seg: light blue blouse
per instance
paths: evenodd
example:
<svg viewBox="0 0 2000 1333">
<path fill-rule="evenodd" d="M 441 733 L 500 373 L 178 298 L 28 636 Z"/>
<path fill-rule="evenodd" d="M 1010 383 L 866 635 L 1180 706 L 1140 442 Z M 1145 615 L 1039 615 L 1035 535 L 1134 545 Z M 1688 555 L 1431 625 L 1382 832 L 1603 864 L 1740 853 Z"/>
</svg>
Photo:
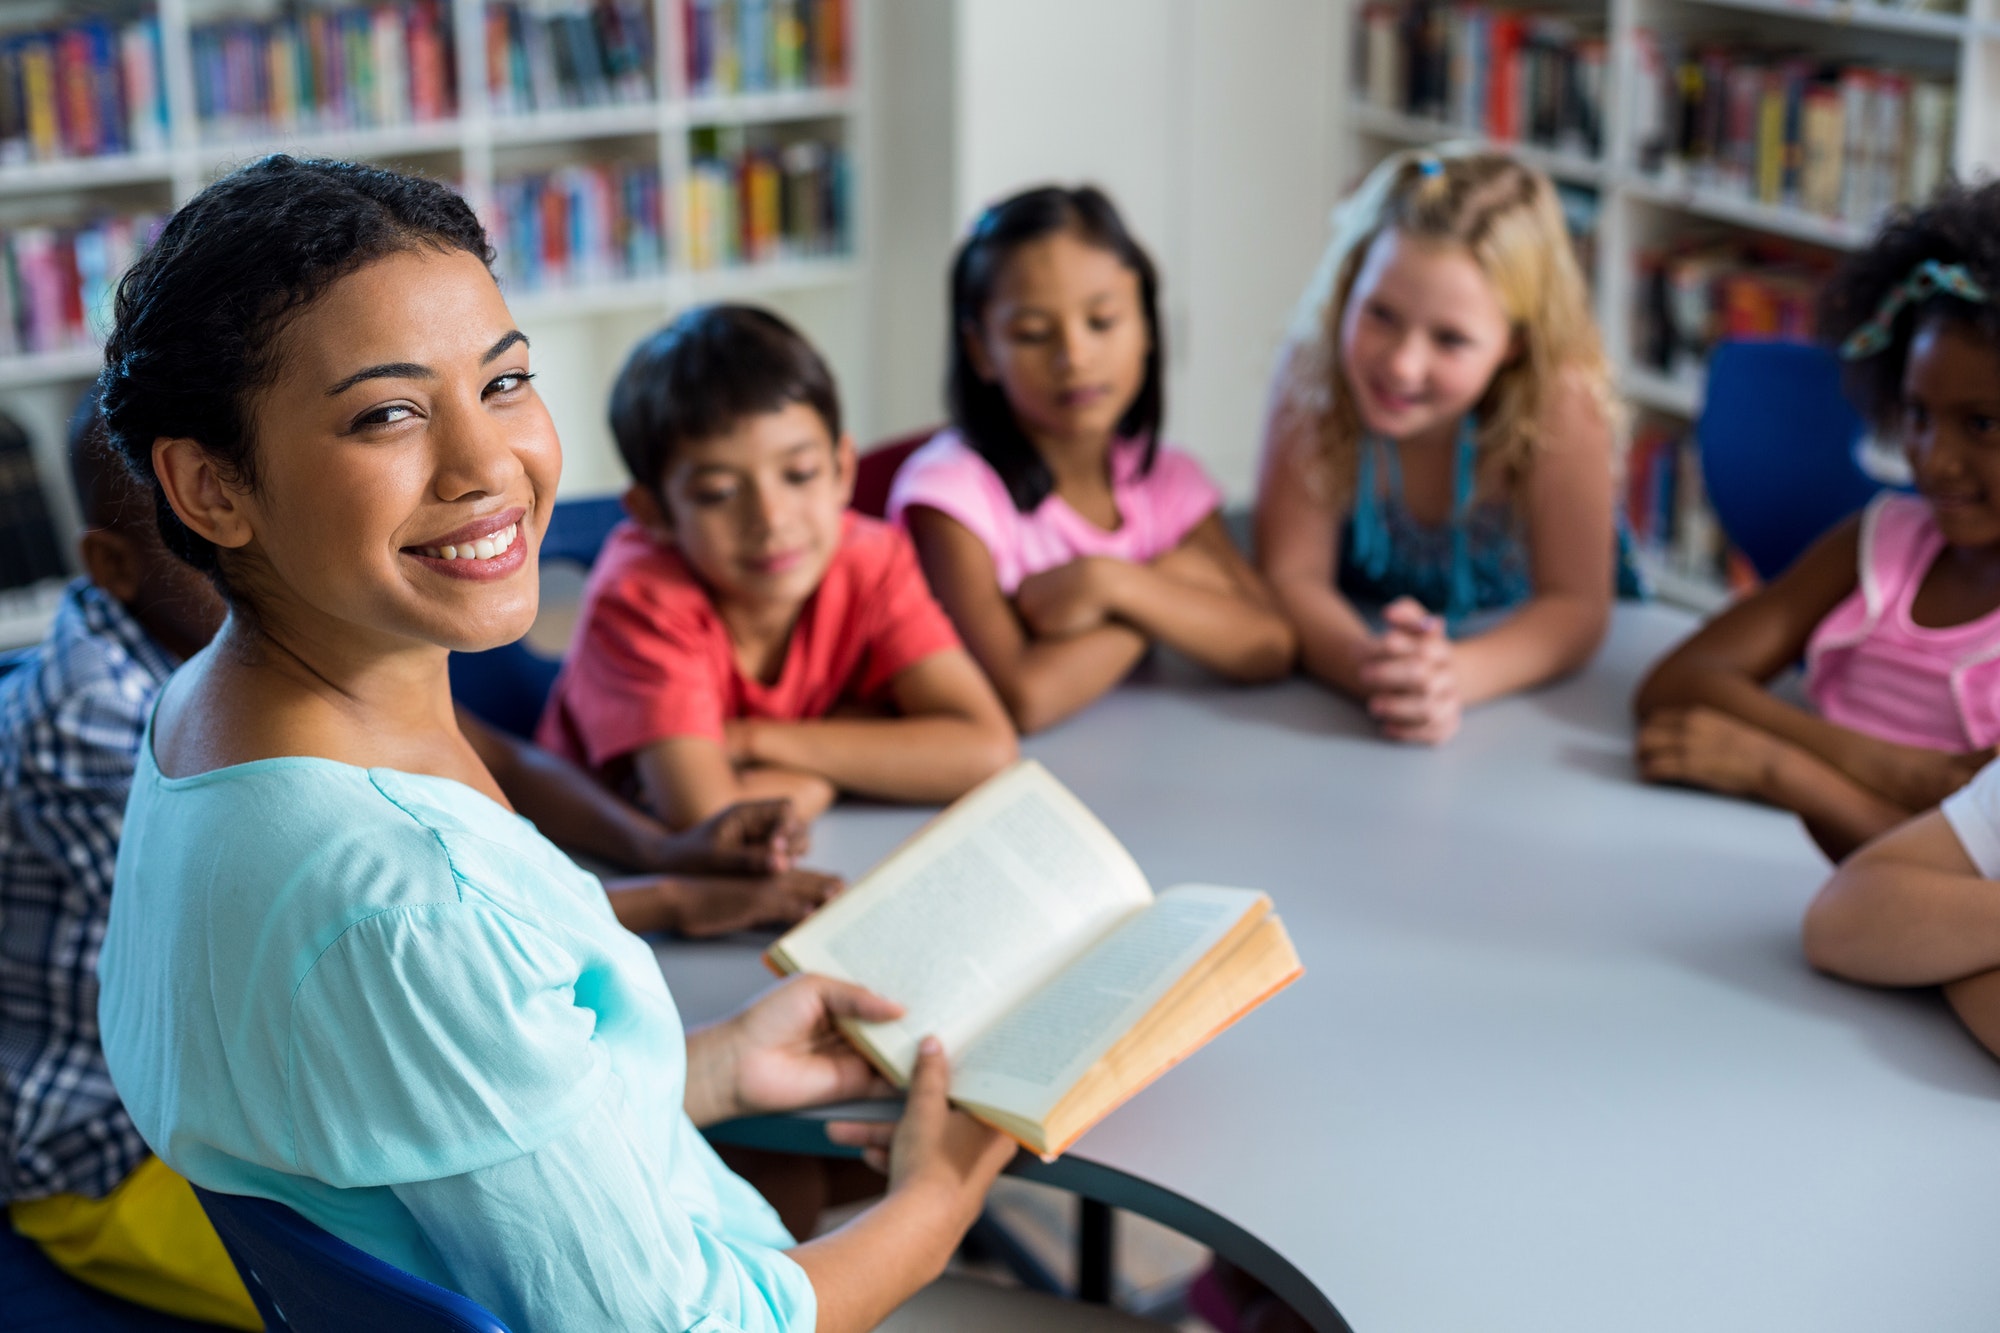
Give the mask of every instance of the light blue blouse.
<svg viewBox="0 0 2000 1333">
<path fill-rule="evenodd" d="M 521 819 L 456 781 L 303 757 L 266 760 L 170 780 L 157 769 L 148 732 L 130 796 L 100 968 L 102 1044 L 118 1091 L 145 1140 L 169 1166 L 203 1187 L 276 1199 L 371 1254 L 480 1302 L 517 1330 L 655 1330 L 714 1333 L 812 1329 L 816 1298 L 774 1210 L 718 1160 L 684 1112 L 685 1033 L 650 947 L 616 923 L 600 885 Z"/>
</svg>

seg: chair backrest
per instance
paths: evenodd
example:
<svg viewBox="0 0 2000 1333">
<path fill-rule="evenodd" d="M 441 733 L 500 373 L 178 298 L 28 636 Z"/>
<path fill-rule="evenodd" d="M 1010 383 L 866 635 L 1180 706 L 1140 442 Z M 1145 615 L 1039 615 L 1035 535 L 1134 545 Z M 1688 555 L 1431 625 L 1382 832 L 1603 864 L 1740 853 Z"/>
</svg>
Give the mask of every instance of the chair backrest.
<svg viewBox="0 0 2000 1333">
<path fill-rule="evenodd" d="M 1730 341 L 1718 345 L 1709 361 L 1705 401 L 1697 427 L 1704 482 L 1709 500 L 1726 535 L 1766 581 L 1780 573 L 1817 538 L 1866 503 L 1883 484 L 1865 474 L 1856 456 L 1867 427 L 1843 394 L 1839 362 L 1831 351 L 1811 344 Z"/>
<path fill-rule="evenodd" d="M 272 1333 L 509 1333 L 505 1325 L 476 1303 L 389 1265 L 322 1230 L 282 1204 L 261 1198 L 218 1194 L 196 1186 L 195 1192 Z"/>
<path fill-rule="evenodd" d="M 621 498 L 616 495 L 564 501 L 556 504 L 551 512 L 549 525 L 542 542 L 539 555 L 541 561 L 569 561 L 588 568 L 593 564 L 610 532 L 625 515 Z"/>
<path fill-rule="evenodd" d="M 520 641 L 480 653 L 453 653 L 449 664 L 454 699 L 490 725 L 519 737 L 531 737 L 560 669 L 560 662 L 540 655 Z M 538 558 L 544 563 L 567 561 L 589 568 L 593 564 L 610 532 L 625 515 L 620 498 L 613 496 L 559 502 L 552 510 Z"/>
<path fill-rule="evenodd" d="M 875 445 L 859 457 L 851 508 L 873 518 L 886 518 L 889 495 L 896 472 L 909 456 L 938 433 L 939 427 L 933 427 Z"/>
</svg>

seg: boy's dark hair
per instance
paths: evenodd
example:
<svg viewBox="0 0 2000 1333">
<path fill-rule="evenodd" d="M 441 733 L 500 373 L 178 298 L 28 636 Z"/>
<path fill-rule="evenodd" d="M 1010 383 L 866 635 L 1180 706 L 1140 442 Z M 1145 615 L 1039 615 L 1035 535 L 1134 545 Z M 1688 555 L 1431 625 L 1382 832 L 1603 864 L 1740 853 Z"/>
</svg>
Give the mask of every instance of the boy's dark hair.
<svg viewBox="0 0 2000 1333">
<path fill-rule="evenodd" d="M 1945 293 L 1935 293 L 1902 309 L 1890 324 L 1888 345 L 1879 352 L 1844 363 L 1845 389 L 1861 413 L 1882 428 L 1893 425 L 1902 408 L 1902 382 L 1911 343 L 1919 326 L 1939 315 L 1966 327 L 2000 352 L 2000 180 L 1973 186 L 1947 182 L 1924 206 L 1902 209 L 1889 218 L 1871 244 L 1846 260 L 1821 293 L 1819 323 L 1822 338 L 1835 347 L 1875 315 L 1885 298 L 1926 260 L 1960 265 L 1991 295 L 1988 301 L 1975 304 Z"/>
<path fill-rule="evenodd" d="M 282 333 L 289 320 L 341 278 L 393 253 L 424 249 L 471 254 L 490 266 L 493 256 L 481 223 L 464 200 L 440 183 L 378 167 L 276 154 L 243 166 L 209 185 L 173 215 L 154 245 L 121 278 L 99 386 L 108 439 L 153 493 L 161 537 L 170 551 L 212 576 L 227 594 L 216 547 L 184 526 L 167 503 L 152 466 L 152 447 L 157 438 L 191 438 L 239 484 L 254 486 L 257 464 L 249 417 L 250 400 L 276 373 Z"/>
<path fill-rule="evenodd" d="M 151 495 L 142 491 L 120 453 L 110 444 L 101 408 L 101 387 L 94 383 L 86 388 L 66 426 L 70 480 L 85 528 L 119 528 L 145 520 L 151 511 Z"/>
<path fill-rule="evenodd" d="M 761 308 L 736 304 L 711 304 L 691 308 L 643 340 L 630 354 L 610 394 L 609 422 L 621 456 L 636 484 L 656 492 L 678 447 L 724 435 L 745 419 L 804 403 L 818 414 L 834 442 L 842 435 L 840 407 L 832 374 L 810 342 L 779 316 Z"/>
<path fill-rule="evenodd" d="M 1050 185 L 1022 192 L 989 207 L 976 221 L 954 259 L 951 274 L 951 351 L 947 392 L 952 425 L 1001 477 L 1017 510 L 1026 513 L 1038 507 L 1054 488 L 1053 475 L 1016 419 L 1000 385 L 981 377 L 972 362 L 965 340 L 979 326 L 1007 262 L 1020 247 L 1050 235 L 1068 232 L 1090 245 L 1107 250 L 1137 276 L 1149 341 L 1141 390 L 1116 426 L 1121 437 L 1144 439 L 1140 472 L 1151 471 L 1164 414 L 1164 346 L 1157 306 L 1157 272 L 1149 256 L 1129 232 L 1109 197 L 1093 186 L 1068 189 Z"/>
</svg>

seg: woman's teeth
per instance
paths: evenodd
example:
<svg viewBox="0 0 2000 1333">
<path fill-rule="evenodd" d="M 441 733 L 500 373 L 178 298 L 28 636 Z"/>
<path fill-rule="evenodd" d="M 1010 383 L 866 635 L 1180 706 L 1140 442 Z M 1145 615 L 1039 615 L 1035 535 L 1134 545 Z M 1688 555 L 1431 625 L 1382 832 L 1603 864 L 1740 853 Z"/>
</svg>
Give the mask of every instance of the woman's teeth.
<svg viewBox="0 0 2000 1333">
<path fill-rule="evenodd" d="M 513 544 L 518 532 L 518 523 L 511 524 L 488 537 L 481 538 L 469 543 L 436 547 L 419 548 L 419 553 L 431 558 L 450 560 L 490 559 L 507 551 Z"/>
</svg>

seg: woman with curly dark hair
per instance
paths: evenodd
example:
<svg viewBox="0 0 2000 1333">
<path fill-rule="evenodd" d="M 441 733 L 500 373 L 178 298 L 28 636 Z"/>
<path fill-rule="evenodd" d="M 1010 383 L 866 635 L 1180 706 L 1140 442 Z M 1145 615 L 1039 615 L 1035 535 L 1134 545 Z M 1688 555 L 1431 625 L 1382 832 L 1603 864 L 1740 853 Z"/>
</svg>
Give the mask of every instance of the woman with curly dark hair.
<svg viewBox="0 0 2000 1333">
<path fill-rule="evenodd" d="M 1814 545 L 1783 575 L 1716 618 L 1657 666 L 1637 695 L 1639 761 L 1644 777 L 1759 799 L 1799 813 L 1819 845 L 1836 859 L 1958 790 L 1993 757 L 2000 738 L 2000 183 L 1947 187 L 1926 206 L 1900 213 L 1832 279 L 1822 298 L 1821 331 L 1846 362 L 1849 393 L 1886 438 L 1901 438 L 1917 494 L 1885 492 Z M 1766 687 L 1802 659 L 1810 709 L 1786 701 Z"/>
<path fill-rule="evenodd" d="M 560 448 L 472 209 L 440 184 L 376 168 L 274 156 L 222 177 L 182 208 L 121 283 L 101 381 L 108 434 L 150 493 L 168 546 L 214 579 L 230 609 L 220 633 L 167 680 L 146 732 L 126 811 L 100 977 L 105 1062 L 135 1125 L 161 1160 L 198 1187 L 275 1199 L 378 1258 L 479 1300 L 517 1330 L 869 1330 L 943 1269 L 1013 1145 L 947 1105 L 946 1055 L 927 1039 L 900 1125 L 849 1125 L 832 1132 L 888 1172 L 886 1196 L 839 1230 L 801 1243 L 707 1145 L 697 1127 L 736 1115 L 845 1100 L 879 1086 L 834 1024 L 899 1014 L 893 1003 L 829 978 L 795 977 L 723 1022 L 685 1033 L 650 947 L 618 925 L 597 882 L 519 818 L 454 719 L 446 658 L 519 639 L 537 610 L 537 555 L 560 473 Z"/>
</svg>

